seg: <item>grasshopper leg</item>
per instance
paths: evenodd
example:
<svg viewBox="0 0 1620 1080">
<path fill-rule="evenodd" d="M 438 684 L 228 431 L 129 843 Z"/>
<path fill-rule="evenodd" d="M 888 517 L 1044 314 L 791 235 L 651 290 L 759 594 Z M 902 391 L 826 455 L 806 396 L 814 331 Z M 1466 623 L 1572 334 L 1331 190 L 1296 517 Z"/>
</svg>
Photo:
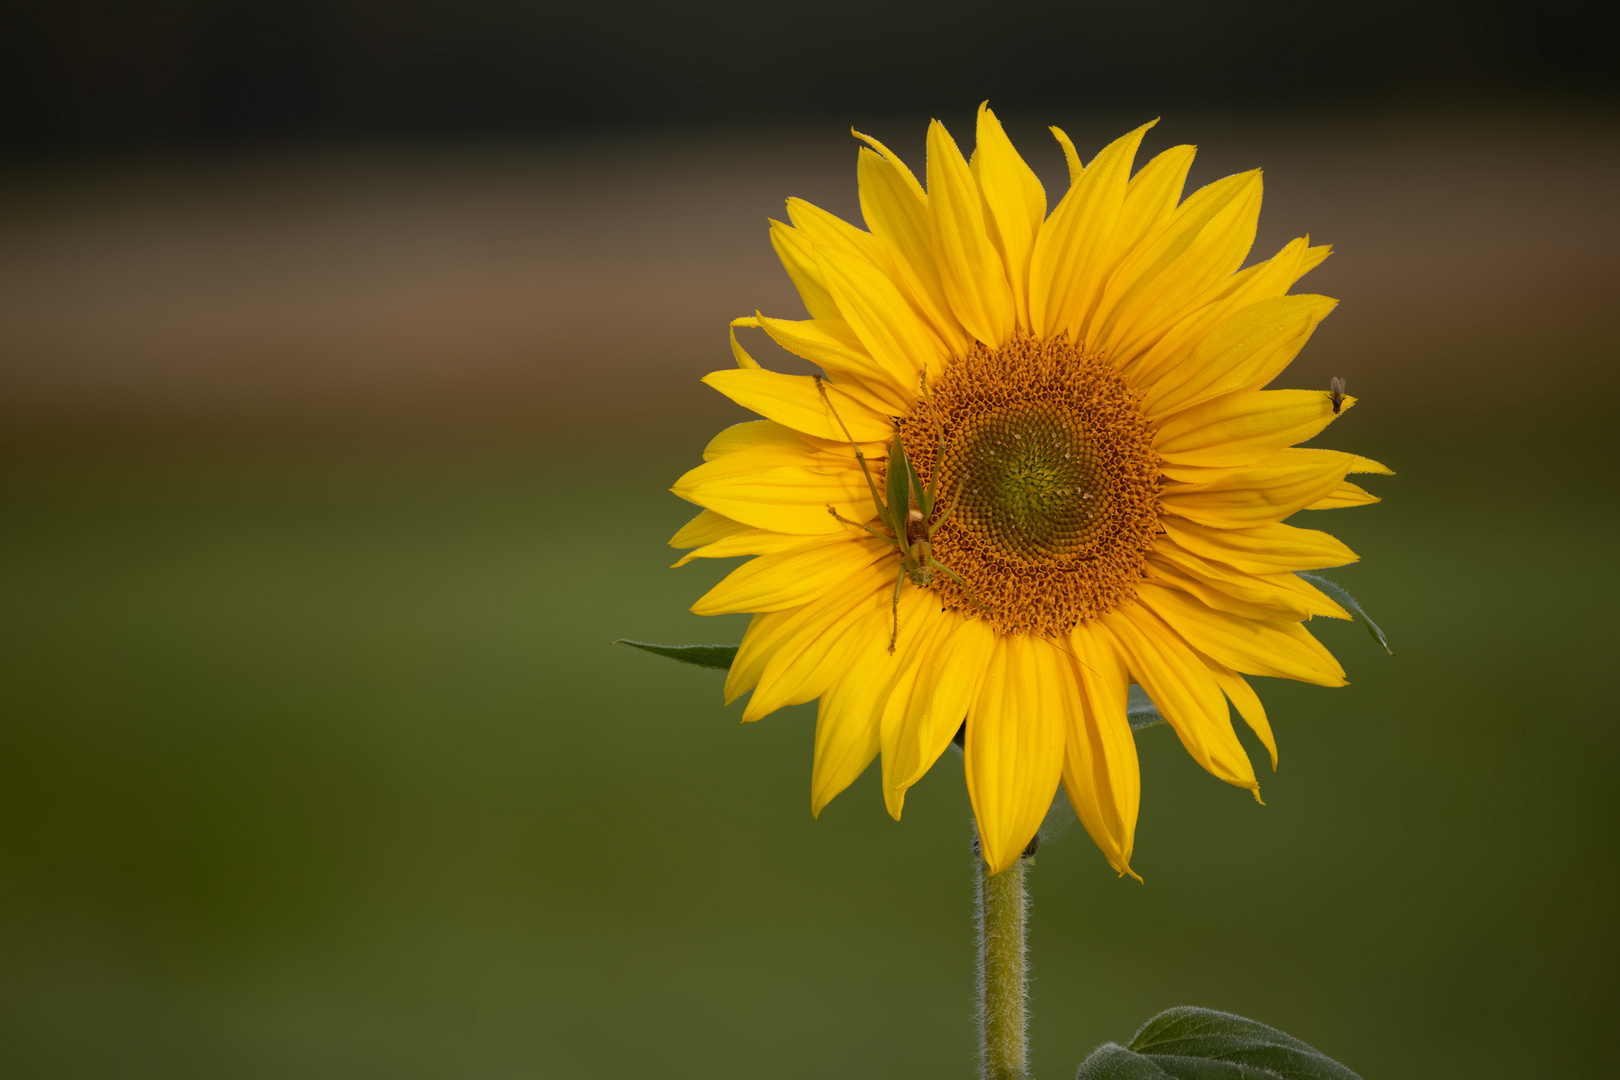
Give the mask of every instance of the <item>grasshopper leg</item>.
<svg viewBox="0 0 1620 1080">
<path fill-rule="evenodd" d="M 970 600 L 978 607 L 987 612 L 991 612 L 991 608 L 978 598 L 971 586 L 958 574 L 937 560 L 930 559 L 928 565 L 932 568 L 941 571 L 958 584 L 965 590 Z"/>
<path fill-rule="evenodd" d="M 958 486 L 956 495 L 953 499 L 951 505 L 946 510 L 928 529 L 928 536 L 931 538 L 935 532 L 945 524 L 954 513 L 959 504 L 960 486 Z"/>
<path fill-rule="evenodd" d="M 888 649 L 891 655 L 895 652 L 898 635 L 898 605 L 906 575 L 907 574 L 903 563 L 898 573 L 892 601 L 892 624 L 891 639 Z"/>
<path fill-rule="evenodd" d="M 869 526 L 844 517 L 836 511 L 834 507 L 829 504 L 826 509 L 835 519 L 844 524 L 865 530 L 873 536 L 884 541 L 899 544 L 894 538 L 879 532 Z"/>
</svg>

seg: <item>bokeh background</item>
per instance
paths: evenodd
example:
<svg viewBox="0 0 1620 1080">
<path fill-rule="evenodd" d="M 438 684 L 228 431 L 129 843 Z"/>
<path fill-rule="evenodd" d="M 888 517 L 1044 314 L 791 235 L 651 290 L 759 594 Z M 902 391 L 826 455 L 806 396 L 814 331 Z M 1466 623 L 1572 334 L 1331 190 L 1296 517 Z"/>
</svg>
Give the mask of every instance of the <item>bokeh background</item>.
<svg viewBox="0 0 1620 1080">
<path fill-rule="evenodd" d="M 0 1072 L 9 1077 L 970 1077 L 971 874 L 960 760 L 948 754 L 890 822 L 870 775 L 810 820 L 811 706 L 740 727 L 715 675 L 608 645 L 613 638 L 736 641 L 741 619 L 700 620 L 685 609 L 727 566 L 670 569 L 664 541 L 692 511 L 664 491 L 719 426 L 744 417 L 696 380 L 730 363 L 724 323 L 736 314 L 801 310 L 769 250 L 764 221 L 796 194 L 857 220 L 852 123 L 919 164 L 930 115 L 970 142 L 974 106 L 988 96 L 1043 178 L 1062 190 L 1062 160 L 1043 125 L 1062 124 L 1085 152 L 1155 115 L 1146 150 L 1199 143 L 1193 184 L 1263 165 L 1268 189 L 1256 259 L 1304 232 L 1338 250 L 1303 286 L 1344 300 L 1282 384 L 1320 388 L 1338 374 L 1363 401 L 1327 439 L 1394 465 L 1379 506 L 1317 515 L 1365 557 L 1336 575 L 1383 623 L 1397 652 L 1385 657 L 1355 625 L 1320 629 L 1352 674 L 1349 689 L 1264 685 L 1283 756 L 1262 806 L 1200 772 L 1163 727 L 1139 733 L 1145 786 L 1135 882 L 1117 880 L 1078 828 L 1041 850 L 1033 876 L 1033 1044 L 1038 1075 L 1064 1077 L 1091 1048 L 1178 1002 L 1234 1010 L 1283 1027 L 1374 1078 L 1596 1076 L 1620 1073 L 1612 1020 L 1620 991 L 1620 717 L 1614 704 L 1617 492 L 1617 22 L 1606 4 L 960 3 L 519 3 L 508 0 L 58 0 L 0 12 Z"/>
</svg>

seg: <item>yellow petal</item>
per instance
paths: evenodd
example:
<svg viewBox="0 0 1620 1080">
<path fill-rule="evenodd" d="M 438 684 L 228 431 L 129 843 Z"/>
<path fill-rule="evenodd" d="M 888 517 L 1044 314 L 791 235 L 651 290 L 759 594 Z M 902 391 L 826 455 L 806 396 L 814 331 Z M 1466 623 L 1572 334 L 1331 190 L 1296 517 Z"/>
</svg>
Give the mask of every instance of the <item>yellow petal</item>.
<svg viewBox="0 0 1620 1080">
<path fill-rule="evenodd" d="M 786 463 L 787 452 L 777 447 L 759 447 L 728 454 L 689 471 L 670 489 L 677 496 L 752 527 L 793 534 L 812 535 L 846 532 L 850 527 L 837 521 L 828 511 L 829 505 L 851 521 L 866 522 L 878 517 L 872 491 L 853 459 L 841 460 L 805 450 L 797 463 Z"/>
<path fill-rule="evenodd" d="M 848 461 L 855 457 L 855 450 L 859 450 L 868 462 L 881 461 L 888 455 L 890 439 L 860 442 L 853 444 L 841 435 L 837 440 L 825 439 L 802 433 L 797 433 L 802 440 L 814 450 L 842 461 Z"/>
<path fill-rule="evenodd" d="M 937 600 L 924 589 L 907 587 L 896 604 L 885 604 L 869 613 L 829 651 L 820 664 L 834 675 L 821 701 L 817 726 L 815 768 L 812 780 L 812 814 L 816 814 L 863 771 L 882 746 L 883 720 L 896 686 L 914 678 L 918 639 L 930 637 L 938 618 Z M 892 654 L 888 645 L 897 628 L 900 647 Z"/>
<path fill-rule="evenodd" d="M 796 430 L 826 439 L 841 440 L 846 435 L 837 418 L 841 418 L 851 437 L 858 441 L 887 440 L 893 436 L 893 422 L 852 396 L 836 383 L 827 382 L 827 390 L 836 411 L 836 417 L 817 389 L 811 376 L 787 375 L 762 369 L 735 369 L 710 373 L 701 380 L 744 407 Z"/>
<path fill-rule="evenodd" d="M 1221 289 L 1218 299 L 1230 311 L 1267 299 L 1283 295 L 1308 273 L 1322 263 L 1332 253 L 1331 245 L 1310 246 L 1308 236 L 1294 239 L 1270 259 L 1245 269 L 1232 276 Z"/>
<path fill-rule="evenodd" d="M 677 568 L 697 559 L 713 559 L 743 556 L 772 555 L 803 550 L 826 543 L 842 542 L 844 538 L 838 534 L 817 535 L 787 534 L 765 529 L 742 526 L 740 530 L 703 545 L 687 553 L 671 568 Z"/>
<path fill-rule="evenodd" d="M 1167 414 L 1231 392 L 1261 387 L 1281 373 L 1309 340 L 1318 324 L 1333 310 L 1337 302 L 1328 297 L 1306 294 L 1267 299 L 1234 312 L 1219 322 L 1208 326 L 1183 354 L 1168 353 L 1162 366 L 1154 369 L 1146 359 L 1134 374 L 1138 385 L 1145 387 L 1143 410 L 1154 421 Z"/>
<path fill-rule="evenodd" d="M 1267 620 L 1298 620 L 1318 615 L 1339 618 L 1350 618 L 1344 609 L 1293 573 L 1255 574 L 1205 559 L 1183 548 L 1167 535 L 1160 538 L 1148 564 L 1148 576 L 1174 587 L 1182 588 L 1212 607 L 1235 614 Z"/>
<path fill-rule="evenodd" d="M 811 807 L 813 817 L 860 776 L 878 754 L 880 746 L 879 697 L 896 662 L 887 648 L 890 631 L 890 611 L 880 608 L 867 614 L 851 631 L 841 657 L 826 661 L 838 674 L 830 689 L 821 698 L 816 724 L 811 791 Z"/>
<path fill-rule="evenodd" d="M 891 247 L 876 237 L 801 199 L 790 199 L 786 202 L 795 225 L 809 237 L 821 279 L 840 310 L 840 318 L 849 322 L 880 367 L 885 367 L 907 391 L 915 385 L 917 371 L 923 362 L 941 365 L 951 352 L 933 326 L 912 307 L 898 278 L 911 276 L 897 274 L 897 259 Z"/>
<path fill-rule="evenodd" d="M 813 258 L 811 241 L 805 234 L 782 222 L 770 218 L 770 236 L 773 247 L 799 294 L 808 314 L 814 319 L 837 319 L 841 317 L 836 304 L 827 289 Z"/>
<path fill-rule="evenodd" d="M 1109 261 L 1114 264 L 1150 234 L 1162 227 L 1174 212 L 1180 199 L 1196 150 L 1192 145 L 1179 145 L 1168 149 L 1155 156 L 1130 180 L 1118 223 L 1109 243 L 1115 253 Z"/>
<path fill-rule="evenodd" d="M 1340 604 L 1295 573 L 1264 574 L 1257 577 L 1279 591 L 1288 593 L 1296 598 L 1305 608 L 1309 617 L 1321 616 L 1351 621 L 1352 615 Z"/>
<path fill-rule="evenodd" d="M 1250 728 L 1267 748 L 1273 770 L 1277 768 L 1278 754 L 1274 735 L 1259 697 L 1243 678 L 1236 672 L 1205 657 L 1206 661 L 1215 680 Z"/>
<path fill-rule="evenodd" d="M 761 366 L 743 347 L 738 341 L 735 331 L 737 327 L 759 327 L 759 319 L 752 317 L 743 317 L 732 320 L 729 331 L 731 348 L 738 367 L 745 369 L 757 369 Z"/>
<path fill-rule="evenodd" d="M 910 170 L 880 142 L 856 133 L 874 148 L 860 150 L 858 173 L 862 213 L 869 229 L 889 250 L 895 262 L 900 286 L 953 354 L 966 352 L 972 340 L 951 311 L 933 249 L 926 194 Z"/>
<path fill-rule="evenodd" d="M 1128 254 L 1106 284 L 1095 320 L 1087 326 L 1084 338 L 1086 352 L 1101 351 L 1123 365 L 1214 293 L 1241 264 L 1253 244 L 1262 192 L 1258 170 L 1217 181 L 1187 199 L 1161 231 Z"/>
<path fill-rule="evenodd" d="M 786 204 L 793 227 L 808 239 L 813 250 L 825 251 L 832 250 L 870 262 L 882 270 L 887 270 L 889 259 L 886 251 L 875 237 L 833 214 L 802 199 L 788 198 Z"/>
<path fill-rule="evenodd" d="M 870 147 L 891 167 L 897 180 L 904 189 L 912 193 L 922 204 L 926 204 L 926 195 L 922 184 L 900 158 L 881 142 L 852 128 L 851 133 Z"/>
<path fill-rule="evenodd" d="M 985 103 L 980 106 L 977 121 L 977 141 L 972 170 L 982 196 L 986 220 L 991 238 L 1001 254 L 1013 295 L 1019 326 L 1027 331 L 1030 327 L 1028 304 L 1029 264 L 1035 238 L 1046 213 L 1046 197 L 1040 181 L 1019 155 L 994 114 Z"/>
<path fill-rule="evenodd" d="M 1344 671 L 1333 656 L 1298 622 L 1254 620 L 1215 610 L 1183 592 L 1145 581 L 1138 586 L 1138 602 L 1158 615 L 1195 649 L 1213 659 L 1242 673 L 1285 678 L 1325 686 L 1346 686 Z"/>
<path fill-rule="evenodd" d="M 724 701 L 728 705 L 757 684 L 766 664 L 792 635 L 798 633 L 810 621 L 819 619 L 830 597 L 795 611 L 774 612 L 757 614 L 750 621 L 728 672 L 724 688 Z"/>
<path fill-rule="evenodd" d="M 1048 128 L 1060 145 L 1064 153 L 1071 187 L 1079 180 L 1083 173 L 1083 163 L 1070 137 L 1059 128 L 1053 126 Z"/>
<path fill-rule="evenodd" d="M 1145 580 L 1187 593 L 1209 606 L 1234 615 L 1265 621 L 1301 621 L 1308 613 L 1286 593 L 1267 587 L 1249 575 L 1232 572 L 1230 579 L 1208 572 L 1209 564 L 1198 565 L 1201 560 L 1189 559 L 1184 563 L 1169 557 L 1170 552 L 1162 547 L 1149 557 L 1144 568 Z"/>
<path fill-rule="evenodd" d="M 809 445 L 791 428 L 771 420 L 744 421 L 730 426 L 712 438 L 702 453 L 703 461 L 711 461 L 735 452 L 767 446 L 777 447 L 789 453 L 788 462 L 809 464 L 810 459 L 804 455 Z"/>
<path fill-rule="evenodd" d="M 901 599 L 896 665 L 882 704 L 881 726 L 883 789 L 886 808 L 897 821 L 901 818 L 906 789 L 895 772 L 901 761 L 900 742 L 913 699 L 926 688 L 921 679 L 935 652 L 961 621 L 959 616 L 945 613 L 934 596 L 926 590 L 915 589 Z M 933 758 L 923 768 L 931 767 Z"/>
<path fill-rule="evenodd" d="M 1011 288 L 999 254 L 990 241 L 980 194 L 964 157 L 942 124 L 931 121 L 927 143 L 928 203 L 932 246 L 940 267 L 946 296 L 953 313 L 972 336 L 990 346 L 999 347 L 1010 338 L 1016 320 Z"/>
<path fill-rule="evenodd" d="M 1331 394 L 1326 391 L 1286 390 L 1233 392 L 1182 410 L 1160 420 L 1154 438 L 1154 449 L 1167 461 L 1215 467 L 1251 464 L 1297 443 L 1313 438 L 1353 405 L 1356 398 L 1343 398 L 1340 413 L 1334 410 Z"/>
<path fill-rule="evenodd" d="M 856 539 L 838 535 L 816 539 L 788 552 L 758 556 L 731 572 L 690 608 L 697 615 L 711 615 L 782 610 L 807 604 L 849 578 L 855 572 L 890 555 L 898 555 L 895 545 L 869 537 Z"/>
<path fill-rule="evenodd" d="M 1312 247 L 1306 236 L 1291 241 L 1270 259 L 1242 270 L 1228 278 L 1215 293 L 1207 305 L 1199 309 L 1193 317 L 1174 328 L 1162 342 L 1152 347 L 1151 354 L 1161 354 L 1164 348 L 1174 349 L 1198 340 L 1217 324 L 1258 303 L 1283 296 L 1297 281 L 1323 261 L 1332 252 L 1329 245 Z M 1267 379 L 1248 388 L 1259 388 Z"/>
<path fill-rule="evenodd" d="M 1030 278 L 1032 323 L 1039 338 L 1066 333 L 1079 342 L 1113 264 L 1103 256 L 1110 251 L 1110 237 L 1119 220 L 1130 177 L 1130 168 L 1141 139 L 1154 122 L 1142 126 L 1105 147 L 1083 171 L 1040 230 L 1032 256 Z"/>
<path fill-rule="evenodd" d="M 894 575 L 884 563 L 867 566 L 814 602 L 787 613 L 795 617 L 763 667 L 743 715 L 744 722 L 752 722 L 784 706 L 811 701 L 826 691 L 839 673 L 823 661 L 835 650 L 854 626 L 868 614 L 888 606 Z M 738 661 L 744 659 L 739 647 Z"/>
<path fill-rule="evenodd" d="M 1364 474 L 1395 475 L 1394 470 L 1383 464 L 1364 457 L 1353 455 L 1353 461 L 1348 471 L 1352 474 Z"/>
<path fill-rule="evenodd" d="M 1248 527 L 1280 520 L 1323 499 L 1340 486 L 1349 463 L 1349 454 L 1294 448 L 1280 452 L 1253 468 L 1198 487 L 1173 485 L 1162 491 L 1161 502 L 1166 511 L 1204 525 L 1220 528 Z"/>
<path fill-rule="evenodd" d="M 1227 320 L 1253 305 L 1282 296 L 1306 272 L 1326 257 L 1329 247 L 1310 248 L 1307 238 L 1293 240 L 1271 259 L 1247 268 L 1232 276 L 1203 304 L 1195 308 L 1142 353 L 1128 361 L 1125 370 L 1135 376 L 1143 386 L 1154 383 L 1167 374 L 1184 367 L 1192 350 L 1199 346 Z M 1257 382 L 1231 386 L 1227 389 L 1259 388 L 1269 381 L 1268 377 Z"/>
<path fill-rule="evenodd" d="M 669 547 L 681 549 L 705 546 L 729 536 L 748 531 L 752 527 L 709 510 L 704 509 L 680 529 L 668 542 Z"/>
<path fill-rule="evenodd" d="M 877 365 L 905 392 L 915 392 L 920 372 L 941 367 L 948 355 L 945 345 L 906 300 L 891 278 L 870 261 L 839 251 L 816 248 L 816 258 L 846 320 Z"/>
<path fill-rule="evenodd" d="M 1000 873 L 1018 859 L 1049 810 L 1061 777 L 1065 751 L 1064 697 L 1060 689 L 1068 675 L 1059 666 L 1060 653 L 1046 640 L 1016 634 L 997 639 L 978 695 L 968 713 L 965 746 L 965 769 L 969 794 L 977 822 L 982 854 L 990 874 Z"/>
<path fill-rule="evenodd" d="M 1258 787 L 1251 764 L 1233 728 L 1225 698 L 1203 660 L 1159 618 L 1140 604 L 1129 604 L 1105 615 L 1099 622 L 1118 640 L 1134 681 L 1142 686 L 1192 757 L 1211 774 L 1231 784 L 1257 791 Z"/>
<path fill-rule="evenodd" d="M 1160 471 L 1166 479 L 1199 488 L 1206 488 L 1219 481 L 1226 480 L 1254 468 L 1256 463 L 1252 462 L 1231 466 L 1211 466 L 1193 465 L 1164 461 L 1160 461 Z"/>
<path fill-rule="evenodd" d="M 951 614 L 919 673 L 917 685 L 894 741 L 894 765 L 888 772 L 890 786 L 902 792 L 921 779 L 960 729 L 974 700 L 978 696 L 996 639 L 988 622 Z"/>
<path fill-rule="evenodd" d="M 1212 528 L 1182 519 L 1166 518 L 1161 521 L 1167 534 L 1182 548 L 1203 558 L 1219 562 L 1245 572 L 1260 574 L 1312 570 L 1346 565 L 1360 558 L 1341 541 L 1327 533 L 1278 523 L 1236 529 Z"/>
<path fill-rule="evenodd" d="M 1140 773 L 1134 737 L 1125 714 L 1129 674 L 1111 635 L 1097 624 L 1082 624 L 1069 636 L 1079 708 L 1071 713 L 1066 728 L 1066 749 L 1062 784 L 1081 823 L 1117 873 L 1137 875 L 1129 868 L 1140 801 Z"/>
<path fill-rule="evenodd" d="M 1348 481 L 1343 481 L 1330 492 L 1318 500 L 1307 505 L 1304 509 L 1313 510 L 1322 510 L 1367 505 L 1381 501 L 1380 497 L 1374 496 L 1357 485 Z"/>
<path fill-rule="evenodd" d="M 842 376 L 853 376 L 863 379 L 878 393 L 884 407 L 894 414 L 902 414 L 908 410 L 915 390 L 914 381 L 903 386 L 872 358 L 847 322 L 821 320 L 793 321 L 776 319 L 760 316 L 755 322 L 782 348 L 819 366 L 843 386 Z"/>
<path fill-rule="evenodd" d="M 819 817 L 821 810 L 860 776 L 879 754 L 879 724 L 865 716 L 869 702 L 858 695 L 869 690 L 869 675 L 852 673 L 841 686 L 849 697 L 845 708 L 836 707 L 829 696 L 823 696 L 817 715 L 811 788 L 812 817 Z"/>
<path fill-rule="evenodd" d="M 756 312 L 755 316 L 733 321 L 732 344 L 740 368 L 759 370 L 761 366 L 736 342 L 735 327 L 744 326 L 763 329 L 779 343 L 785 338 L 809 351 L 820 348 L 824 351 L 810 358 L 823 368 L 830 385 L 836 386 L 841 393 L 878 415 L 899 415 L 908 410 L 913 399 L 871 358 L 851 328 L 841 319 L 792 321 L 767 318 Z M 799 433 L 808 442 L 817 438 L 807 433 Z"/>
</svg>

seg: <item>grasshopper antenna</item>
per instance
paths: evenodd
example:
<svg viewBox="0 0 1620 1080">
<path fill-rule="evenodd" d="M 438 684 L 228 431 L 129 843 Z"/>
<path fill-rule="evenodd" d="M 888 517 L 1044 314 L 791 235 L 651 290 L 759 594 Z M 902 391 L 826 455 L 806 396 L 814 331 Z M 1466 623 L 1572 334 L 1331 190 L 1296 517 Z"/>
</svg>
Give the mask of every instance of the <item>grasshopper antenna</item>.
<svg viewBox="0 0 1620 1080">
<path fill-rule="evenodd" d="M 831 401 L 823 377 L 819 374 L 812 377 L 822 398 L 849 442 L 857 457 L 864 463 L 864 458 L 857 444 L 838 411 Z"/>
<path fill-rule="evenodd" d="M 892 528 L 894 523 L 889 521 L 884 502 L 871 475 L 864 455 L 831 400 L 823 378 L 819 374 L 812 377 L 821 396 L 841 429 L 850 445 L 868 486 L 871 497 L 885 523 Z M 829 504 L 828 509 L 834 517 L 842 521 L 847 521 Z M 904 536 L 902 531 L 896 533 L 896 538 Z M 873 532 L 870 527 L 862 525 L 869 532 Z"/>
</svg>

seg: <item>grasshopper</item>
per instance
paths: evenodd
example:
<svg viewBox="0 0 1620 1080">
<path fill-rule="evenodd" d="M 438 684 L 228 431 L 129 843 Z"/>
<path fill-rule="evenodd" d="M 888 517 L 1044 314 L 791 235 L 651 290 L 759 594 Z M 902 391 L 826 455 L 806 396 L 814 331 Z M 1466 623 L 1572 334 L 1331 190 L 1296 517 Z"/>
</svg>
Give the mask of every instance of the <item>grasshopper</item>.
<svg viewBox="0 0 1620 1080">
<path fill-rule="evenodd" d="M 961 586 L 973 603 L 988 611 L 965 580 L 933 556 L 931 537 L 945 524 L 956 510 L 956 499 L 936 521 L 931 521 L 937 501 L 937 489 L 945 437 L 929 400 L 930 414 L 940 441 L 933 479 L 925 486 L 908 458 L 898 430 L 892 445 L 886 471 L 886 500 L 874 482 L 863 454 L 830 399 L 821 376 L 814 376 L 817 388 L 849 442 L 860 467 L 886 533 L 841 516 L 830 503 L 826 509 L 837 521 L 859 528 L 895 546 L 901 555 L 893 596 L 893 627 L 888 651 L 894 654 L 898 636 L 898 604 L 903 586 L 908 577 L 917 587 L 929 587 L 937 570 Z"/>
</svg>

